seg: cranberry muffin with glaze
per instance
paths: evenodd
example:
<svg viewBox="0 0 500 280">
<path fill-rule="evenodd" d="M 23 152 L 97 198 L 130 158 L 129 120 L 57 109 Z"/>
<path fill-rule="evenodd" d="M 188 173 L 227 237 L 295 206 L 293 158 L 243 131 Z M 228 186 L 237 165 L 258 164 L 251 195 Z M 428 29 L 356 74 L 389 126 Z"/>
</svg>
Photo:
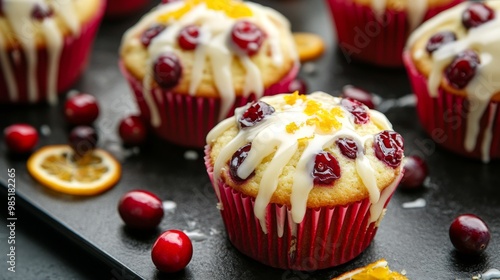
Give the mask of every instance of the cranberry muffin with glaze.
<svg viewBox="0 0 500 280">
<path fill-rule="evenodd" d="M 274 10 L 254 3 L 234 0 L 185 0 L 162 4 L 148 14 L 125 34 L 121 48 L 121 69 L 131 86 L 143 116 L 159 136 L 171 142 L 185 146 L 204 147 L 206 135 L 218 122 L 231 114 L 235 107 L 241 106 L 264 95 L 270 95 L 285 91 L 298 72 L 297 52 L 291 35 L 289 22 L 280 14 Z"/>
<path fill-rule="evenodd" d="M 67 0 L 63 1 L 47 0 L 2 0 L 0 7 L 0 63 L 1 67 L 0 82 L 0 103 L 33 103 L 47 101 L 53 104 L 57 102 L 57 94 L 69 88 L 79 76 L 86 66 L 90 50 L 104 12 L 106 2 L 102 0 Z"/>
<path fill-rule="evenodd" d="M 498 83 L 500 79 L 500 35 L 498 31 L 500 27 L 500 1 L 485 1 L 476 3 L 464 3 L 442 13 L 425 23 L 413 33 L 408 42 L 404 57 L 405 63 L 412 86 L 418 99 L 417 110 L 419 118 L 424 128 L 433 139 L 444 148 L 467 157 L 480 159 L 484 162 L 500 158 L 500 110 L 498 106 L 500 102 L 500 87 Z"/>
<path fill-rule="evenodd" d="M 350 63 L 351 59 L 387 67 L 399 67 L 404 66 L 401 57 L 407 38 L 412 31 L 423 22 L 440 12 L 449 8 L 464 0 L 327 0 L 331 11 L 337 32 L 339 47 Z"/>
<path fill-rule="evenodd" d="M 262 263 L 283 269 L 316 270 L 343 264 L 359 255 L 371 242 L 384 215 L 385 208 L 400 180 L 403 173 L 402 161 L 404 156 L 402 136 L 392 130 L 392 126 L 385 116 L 352 99 L 336 98 L 320 91 L 309 95 L 283 94 L 262 98 L 258 101 L 236 109 L 234 116 L 223 121 L 208 134 L 205 160 L 208 172 L 219 201 L 218 205 L 230 240 L 238 250 Z"/>
</svg>

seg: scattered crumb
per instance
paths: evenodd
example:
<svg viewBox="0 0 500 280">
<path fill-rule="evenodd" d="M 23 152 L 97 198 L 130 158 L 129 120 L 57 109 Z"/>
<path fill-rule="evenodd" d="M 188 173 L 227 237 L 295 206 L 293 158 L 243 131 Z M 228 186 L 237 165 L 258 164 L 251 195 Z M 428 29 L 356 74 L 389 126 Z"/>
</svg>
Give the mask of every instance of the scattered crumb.
<svg viewBox="0 0 500 280">
<path fill-rule="evenodd" d="M 414 201 L 408 202 L 402 204 L 402 207 L 406 209 L 423 208 L 426 206 L 426 200 L 422 198 L 420 198 Z"/>
<path fill-rule="evenodd" d="M 407 272 L 404 268 L 401 272 L 402 275 L 406 276 Z"/>
<path fill-rule="evenodd" d="M 184 158 L 187 160 L 193 160 L 193 161 L 198 159 L 199 157 L 198 153 L 197 152 L 192 150 L 189 150 L 184 153 Z"/>
<path fill-rule="evenodd" d="M 307 62 L 302 65 L 302 69 L 306 74 L 311 75 L 315 74 L 317 70 L 315 64 L 311 62 Z"/>
<path fill-rule="evenodd" d="M 47 125 L 45 124 L 40 127 L 40 131 L 43 136 L 50 136 L 51 134 L 51 128 Z"/>
<path fill-rule="evenodd" d="M 177 206 L 177 205 L 174 201 L 170 201 L 166 200 L 168 201 L 163 201 L 163 207 L 165 212 L 174 214 Z"/>
<path fill-rule="evenodd" d="M 206 235 L 198 229 L 191 231 L 187 231 L 185 230 L 183 231 L 191 240 L 196 242 L 197 241 L 202 241 L 207 239 L 207 235 Z"/>
</svg>

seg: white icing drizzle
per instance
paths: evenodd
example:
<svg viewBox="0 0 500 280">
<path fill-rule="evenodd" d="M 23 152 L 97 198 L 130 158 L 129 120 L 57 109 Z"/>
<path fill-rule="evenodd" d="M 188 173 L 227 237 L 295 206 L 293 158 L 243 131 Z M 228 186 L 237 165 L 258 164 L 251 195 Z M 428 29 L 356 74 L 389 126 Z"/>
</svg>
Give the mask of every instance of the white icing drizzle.
<svg viewBox="0 0 500 280">
<path fill-rule="evenodd" d="M 37 66 L 38 62 L 36 41 L 37 29 L 40 28 L 42 36 L 44 37 L 48 55 L 47 84 L 46 92 L 49 103 L 53 104 L 57 103 L 57 82 L 60 57 L 64 41 L 62 32 L 58 27 L 55 21 L 54 16 L 47 18 L 40 22 L 32 17 L 32 13 L 37 6 L 44 10 L 54 9 L 57 14 L 61 16 L 71 31 L 74 36 L 80 32 L 80 25 L 77 17 L 75 13 L 72 1 L 67 0 L 55 1 L 51 1 L 51 6 L 44 0 L 25 0 L 21 1 L 7 0 L 3 2 L 3 9 L 4 15 L 8 22 L 26 57 L 27 69 L 26 77 L 27 83 L 28 101 L 35 102 L 39 101 L 39 93 L 37 75 Z M 0 42 L 3 46 L 0 55 L 2 67 L 2 71 L 8 87 L 10 100 L 17 101 L 19 97 L 19 93 L 14 76 L 13 69 L 8 59 L 8 49 L 4 38 L 0 38 Z"/>
<path fill-rule="evenodd" d="M 182 52 L 176 48 L 178 32 L 184 27 L 190 25 L 200 25 L 202 37 L 195 51 L 189 87 L 189 94 L 194 96 L 202 80 L 205 64 L 208 63 L 214 78 L 214 82 L 221 99 L 221 108 L 218 120 L 224 119 L 228 114 L 236 99 L 231 67 L 234 58 L 239 60 L 244 67 L 246 72 L 243 96 L 248 96 L 253 92 L 258 99 L 263 95 L 264 89 L 262 75 L 256 64 L 247 56 L 241 55 L 235 56 L 228 41 L 231 29 L 235 22 L 241 20 L 247 20 L 255 23 L 264 30 L 271 52 L 273 64 L 279 66 L 283 64 L 284 54 L 281 48 L 280 35 L 278 24 L 289 29 L 289 23 L 283 16 L 274 10 L 254 3 L 244 2 L 252 10 L 253 16 L 242 18 L 231 18 L 223 12 L 209 9 L 204 2 L 196 6 L 186 13 L 179 20 L 171 20 L 167 23 L 168 27 L 156 37 L 152 41 L 148 49 L 150 57 L 155 58 L 166 52 Z M 159 5 L 158 8 L 147 15 L 135 26 L 130 29 L 125 35 L 123 41 L 128 41 L 138 37 L 143 31 L 156 22 L 159 16 L 178 10 L 184 5 L 183 1 Z M 290 57 L 297 59 L 295 47 L 291 40 L 284 49 Z M 151 82 L 151 71 L 146 71 L 144 82 L 144 95 L 148 95 L 146 81 Z M 152 66 L 155 59 L 150 59 L 147 66 L 149 70 Z M 148 103 L 151 112 L 159 110 L 152 108 L 155 103 Z M 154 126 L 161 125 L 155 122 Z"/>
<path fill-rule="evenodd" d="M 429 75 L 428 88 L 429 93 L 433 98 L 438 96 L 440 85 L 444 75 L 444 70 L 458 54 L 467 49 L 472 49 L 477 52 L 480 58 L 480 63 L 476 71 L 476 75 L 464 89 L 471 104 L 466 123 L 466 133 L 463 147 L 470 152 L 476 148 L 480 130 L 480 122 L 481 118 L 488 108 L 492 97 L 500 91 L 500 69 L 500 33 L 495 31 L 500 30 L 500 1 L 485 1 L 486 4 L 495 10 L 496 14 L 494 19 L 477 27 L 464 31 L 465 35 L 461 37 L 456 41 L 444 45 L 432 54 L 432 67 Z M 432 30 L 439 31 L 439 26 L 446 26 L 448 30 L 465 30 L 461 22 L 461 15 L 470 3 L 463 3 L 442 13 L 428 21 L 418 28 L 410 38 L 407 46 L 411 46 L 420 38 L 426 34 L 430 34 Z M 486 134 L 481 144 L 481 152 L 483 161 L 488 163 L 491 146 L 492 120 L 490 119 Z M 417 52 L 413 59 L 420 59 L 424 52 Z"/>
<path fill-rule="evenodd" d="M 333 146 L 335 141 L 340 138 L 349 138 L 354 140 L 358 147 L 358 154 L 356 160 L 356 170 L 358 175 L 368 191 L 370 201 L 372 205 L 370 212 L 372 223 L 380 218 L 383 206 L 399 181 L 399 178 L 381 194 L 377 185 L 374 169 L 364 152 L 367 141 L 374 138 L 371 134 L 362 136 L 357 133 L 353 120 L 349 117 L 349 113 L 341 109 L 341 115 L 336 119 L 342 124 L 340 129 L 333 128 L 329 131 L 324 131 L 312 124 L 305 124 L 312 117 L 303 112 L 309 101 L 319 102 L 324 110 L 331 110 L 340 107 L 341 98 L 336 98 L 322 92 L 317 92 L 310 95 L 304 100 L 297 98 L 293 105 L 286 104 L 284 95 L 279 95 L 261 98 L 261 100 L 275 107 L 276 111 L 254 126 L 240 129 L 237 135 L 225 146 L 221 149 L 215 163 L 213 172 L 214 184 L 218 184 L 220 175 L 226 171 L 225 166 L 233 154 L 241 147 L 248 143 L 252 143 L 251 149 L 237 171 L 238 176 L 243 179 L 248 178 L 265 158 L 274 153 L 273 157 L 263 172 L 254 206 L 254 214 L 260 221 L 263 232 L 267 233 L 266 222 L 266 210 L 277 187 L 279 178 L 284 168 L 298 149 L 299 139 L 309 139 L 296 166 L 294 174 L 290 200 L 291 209 L 290 216 L 294 223 L 300 223 L 303 219 L 307 209 L 308 196 L 314 185 L 314 179 L 311 175 L 314 167 L 314 159 L 316 155 L 327 147 Z M 218 136 L 234 125 L 249 106 L 236 109 L 234 117 L 226 119 L 214 128 L 207 136 L 207 143 L 212 144 Z M 392 126 L 383 115 L 370 110 L 370 116 L 381 130 L 391 130 Z M 286 132 L 286 126 L 291 123 L 298 124 L 298 129 L 291 133 Z"/>
<path fill-rule="evenodd" d="M 428 6 L 428 0 L 406 0 L 407 12 L 408 18 L 408 22 L 411 30 L 415 29 L 419 24 L 423 22 Z M 387 0 L 372 0 L 371 7 L 374 12 L 374 14 L 381 22 L 386 11 L 387 4 Z"/>
</svg>

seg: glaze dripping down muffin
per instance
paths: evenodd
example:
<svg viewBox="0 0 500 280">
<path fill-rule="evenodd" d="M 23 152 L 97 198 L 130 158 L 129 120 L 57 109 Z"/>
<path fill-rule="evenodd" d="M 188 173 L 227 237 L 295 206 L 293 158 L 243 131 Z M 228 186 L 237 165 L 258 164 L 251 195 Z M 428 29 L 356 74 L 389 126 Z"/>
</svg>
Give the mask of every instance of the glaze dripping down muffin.
<svg viewBox="0 0 500 280">
<path fill-rule="evenodd" d="M 356 223 L 360 235 L 373 237 L 374 232 L 383 216 L 384 208 L 402 176 L 403 138 L 392 130 L 392 126 L 383 114 L 368 108 L 355 100 L 337 98 L 321 92 L 309 95 L 285 94 L 262 98 L 258 101 L 237 109 L 234 117 L 227 119 L 214 128 L 207 137 L 206 162 L 220 205 L 221 213 L 228 227 L 229 220 L 234 219 L 235 212 L 241 213 L 237 205 L 241 204 L 250 222 L 255 218 L 259 226 L 253 230 L 282 239 L 293 238 L 308 240 L 311 236 L 297 237 L 302 234 L 297 228 L 310 227 L 312 215 L 320 213 L 332 213 L 340 209 L 363 208 L 351 222 Z M 333 257 L 318 261 L 315 267 L 327 267 L 346 262 Z M 228 229 L 233 244 L 245 253 L 259 260 L 259 257 L 241 248 L 238 238 L 232 238 L 240 229 Z M 336 230 L 319 223 L 308 229 L 315 231 L 319 227 L 324 230 Z M 342 225 L 333 225 L 333 220 L 323 221 L 335 228 Z M 296 257 L 286 267 L 295 267 Z M 355 256 L 362 251 L 352 252 L 351 258 Z M 251 205 L 246 204 L 245 199 L 251 199 Z M 358 249 L 370 243 L 366 240 Z M 351 236 L 347 239 L 356 239 L 360 236 Z M 272 262 L 272 266 L 284 267 Z"/>
<path fill-rule="evenodd" d="M 269 8 L 254 3 L 232 0 L 217 1 L 211 0 L 186 0 L 159 5 L 125 34 L 121 49 L 122 68 L 135 91 L 139 105 L 151 124 L 162 137 L 182 145 L 202 146 L 207 132 L 219 121 L 231 114 L 234 108 L 264 95 L 275 94 L 287 87 L 297 73 L 298 67 L 297 55 L 291 34 L 289 22 L 279 13 Z M 196 110 L 186 108 L 185 115 L 198 114 L 208 116 L 209 124 L 201 123 L 194 117 L 195 123 L 190 123 L 194 130 L 200 130 L 202 137 L 190 137 L 186 135 L 184 140 L 179 138 L 181 133 L 168 133 L 169 122 L 183 120 L 184 116 L 178 116 L 172 121 L 170 117 L 171 104 L 170 95 L 176 99 L 188 100 L 199 105 L 184 104 L 180 106 L 202 106 Z M 200 122 L 206 122 L 202 116 Z"/>
</svg>

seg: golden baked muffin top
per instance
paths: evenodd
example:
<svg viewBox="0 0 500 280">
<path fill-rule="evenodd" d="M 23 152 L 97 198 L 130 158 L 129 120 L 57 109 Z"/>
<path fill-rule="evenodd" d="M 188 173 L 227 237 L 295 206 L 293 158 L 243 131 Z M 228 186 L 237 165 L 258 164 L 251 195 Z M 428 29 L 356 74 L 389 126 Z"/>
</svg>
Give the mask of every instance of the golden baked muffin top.
<svg viewBox="0 0 500 280">
<path fill-rule="evenodd" d="M 220 97 L 225 101 L 223 105 L 224 117 L 233 103 L 235 96 L 254 94 L 258 97 L 262 96 L 264 89 L 278 82 L 298 65 L 297 54 L 290 30 L 290 25 L 287 19 L 274 10 L 254 3 L 234 0 L 186 0 L 162 4 L 145 16 L 125 34 L 121 48 L 121 58 L 126 69 L 137 79 L 144 82 L 145 87 L 155 84 L 180 94 L 188 94 L 201 97 Z M 158 70 L 153 70 L 159 59 L 167 54 L 174 55 L 180 69 L 170 83 L 158 77 Z"/>
<path fill-rule="evenodd" d="M 500 1 L 487 1 L 483 3 L 463 3 L 438 15 L 426 22 L 413 33 L 408 41 L 407 47 L 410 52 L 413 62 L 420 73 L 429 79 L 429 93 L 433 96 L 437 96 L 439 86 L 452 93 L 475 98 L 500 101 L 500 86 L 496 81 L 500 80 L 500 70 L 498 66 L 500 62 L 500 35 L 498 31 L 500 27 Z M 470 69 L 460 70 L 462 63 L 468 65 Z M 473 14 L 483 14 L 477 17 Z"/>
<path fill-rule="evenodd" d="M 372 209 L 372 221 L 376 221 L 380 218 L 382 207 L 402 175 L 403 143 L 402 137 L 392 130 L 392 126 L 385 116 L 352 99 L 337 98 L 322 92 L 317 92 L 309 95 L 285 94 L 261 98 L 261 100 L 235 110 L 235 116 L 224 120 L 207 135 L 209 159 L 213 166 L 213 182 L 218 185 L 219 179 L 236 190 L 252 197 L 256 197 L 255 206 L 256 216 L 260 219 L 264 218 L 265 207 L 271 202 L 291 207 L 294 222 L 301 222 L 307 208 L 331 207 L 345 205 L 368 198 L 378 211 Z"/>
<path fill-rule="evenodd" d="M 48 45 L 47 41 L 57 40 L 52 33 L 57 32 L 63 36 L 70 35 L 78 35 L 82 24 L 94 17 L 99 10 L 104 5 L 103 0 L 4 0 L 2 3 L 0 17 L 0 35 L 3 45 L 10 46 L 7 48 L 12 48 L 22 44 L 26 44 L 30 42 L 35 42 L 35 46 L 39 47 Z"/>
</svg>

